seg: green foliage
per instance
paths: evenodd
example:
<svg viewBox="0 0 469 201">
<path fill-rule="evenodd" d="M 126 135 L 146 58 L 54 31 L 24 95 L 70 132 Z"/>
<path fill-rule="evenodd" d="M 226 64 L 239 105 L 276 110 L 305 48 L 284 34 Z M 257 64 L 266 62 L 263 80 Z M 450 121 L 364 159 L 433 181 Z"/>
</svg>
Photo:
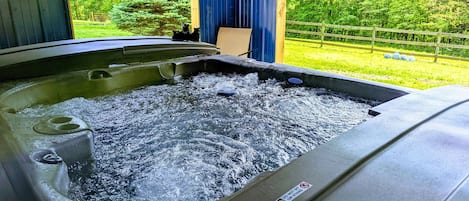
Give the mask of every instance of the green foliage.
<svg viewBox="0 0 469 201">
<path fill-rule="evenodd" d="M 467 33 L 469 29 L 469 4 L 467 0 L 288 0 L 287 13 L 287 19 L 292 20 L 315 22 L 323 22 L 333 24 L 353 25 L 364 26 L 374 26 L 392 28 L 434 31 L 441 29 L 446 32 Z"/>
<path fill-rule="evenodd" d="M 71 9 L 71 14 L 73 19 L 76 20 L 90 20 L 94 21 L 96 20 L 100 21 L 104 21 L 108 19 L 108 17 L 107 13 L 112 9 L 113 5 L 118 4 L 123 0 L 69 0 Z"/>
<path fill-rule="evenodd" d="M 292 20 L 314 22 L 324 22 L 330 24 L 365 26 L 369 27 L 374 26 L 388 28 L 414 30 L 431 31 L 436 32 L 440 30 L 444 32 L 461 33 L 469 34 L 469 5 L 467 0 L 289 0 L 287 7 L 287 19 Z M 418 34 L 383 32 L 378 31 L 375 36 L 379 38 L 420 42 L 428 42 L 432 43 L 436 41 L 438 37 Z M 325 28 L 327 33 L 355 36 L 371 37 L 372 31 L 349 30 L 334 28 Z M 453 56 L 465 57 L 469 56 L 469 51 L 465 49 L 445 48 L 440 48 L 440 53 Z M 464 38 L 448 37 L 442 37 L 442 43 L 461 45 L 469 45 L 469 40 Z M 287 25 L 287 29 L 295 29 L 299 30 L 319 32 L 321 28 L 312 26 L 292 25 Z M 406 49 L 413 49 L 421 51 L 434 52 L 434 48 L 428 47 L 405 45 L 388 45 L 389 46 L 394 46 Z M 309 39 L 316 39 L 319 37 L 301 34 L 287 33 L 287 37 L 295 37 Z M 330 37 L 326 37 L 326 40 L 343 41 L 352 42 L 349 40 Z M 355 43 L 360 41 L 351 41 Z"/>
<path fill-rule="evenodd" d="M 138 35 L 155 35 L 159 36 L 170 35 L 172 30 L 176 30 L 180 28 L 183 23 L 189 23 L 190 19 L 190 7 L 189 0 L 133 0 L 131 1 L 126 1 L 114 6 L 109 13 L 110 15 L 111 21 L 115 23 L 119 29 L 123 29 Z"/>
<path fill-rule="evenodd" d="M 443 31 L 447 31 L 463 33 L 469 31 L 469 4 L 467 0 L 428 0 L 426 4 L 426 8 L 429 12 L 428 19 L 424 27 L 432 28 L 433 27 L 442 29 Z"/>
</svg>

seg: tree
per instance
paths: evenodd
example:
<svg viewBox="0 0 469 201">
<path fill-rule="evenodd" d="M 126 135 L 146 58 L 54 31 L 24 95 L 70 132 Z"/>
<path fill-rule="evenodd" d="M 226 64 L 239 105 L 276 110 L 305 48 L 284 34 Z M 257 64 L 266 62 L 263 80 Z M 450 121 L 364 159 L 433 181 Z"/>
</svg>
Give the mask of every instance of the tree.
<svg viewBox="0 0 469 201">
<path fill-rule="evenodd" d="M 391 28 L 426 30 L 437 31 L 441 29 L 446 32 L 467 33 L 469 28 L 469 7 L 468 0 L 288 0 L 287 9 L 287 18 L 291 20 L 315 22 L 324 22 L 332 24 L 336 24 L 366 26 L 373 26 Z"/>
<path fill-rule="evenodd" d="M 115 4 L 117 4 L 121 2 L 121 0 L 70 0 L 71 11 L 72 17 L 76 20 L 95 20 L 94 15 L 99 14 L 106 14 L 105 18 L 108 19 L 107 14 Z"/>
<path fill-rule="evenodd" d="M 183 23 L 190 23 L 190 7 L 189 0 L 133 0 L 131 1 L 126 1 L 114 6 L 109 13 L 110 15 L 111 21 L 115 23 L 119 29 L 126 30 L 139 35 L 156 35 L 161 36 L 170 34 L 172 30 L 179 29 Z"/>
<path fill-rule="evenodd" d="M 421 29 L 421 24 L 427 22 L 428 18 L 428 13 L 425 4 L 427 0 L 393 0 L 389 6 L 389 12 L 388 27 L 403 29 L 407 29 L 416 30 Z"/>
<path fill-rule="evenodd" d="M 466 0 L 428 0 L 426 6 L 429 12 L 429 17 L 428 23 L 425 24 L 426 28 L 431 30 L 442 29 L 443 31 L 458 32 L 463 33 L 468 31 L 469 27 L 469 5 Z"/>
<path fill-rule="evenodd" d="M 387 27 L 388 23 L 389 15 L 389 5 L 391 1 L 392 0 L 364 0 L 360 2 L 359 3 L 360 22 L 361 26 L 370 26 Z"/>
</svg>

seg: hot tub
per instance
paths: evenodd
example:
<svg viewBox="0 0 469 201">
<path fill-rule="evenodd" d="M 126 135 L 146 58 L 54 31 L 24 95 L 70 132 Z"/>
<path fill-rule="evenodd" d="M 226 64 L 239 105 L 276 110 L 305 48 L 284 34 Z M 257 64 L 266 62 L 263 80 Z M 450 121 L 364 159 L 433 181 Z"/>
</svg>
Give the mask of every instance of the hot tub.
<svg viewBox="0 0 469 201">
<path fill-rule="evenodd" d="M 249 59 L 220 55 L 215 47 L 209 44 L 190 42 L 175 42 L 165 38 L 141 37 L 56 42 L 9 49 L 0 52 L 0 78 L 3 82 L 0 88 L 0 128 L 6 143 L 11 149 L 6 156 L 1 175 L 18 175 L 5 177 L 6 195 L 14 195 L 20 188 L 38 199 L 55 200 L 80 199 L 143 200 L 161 199 L 180 200 L 371 200 L 456 200 L 464 197 L 467 187 L 467 152 L 465 147 L 469 142 L 465 133 L 469 117 L 464 112 L 469 94 L 466 87 L 450 86 L 421 91 L 345 77 L 327 73 L 284 65 L 259 62 Z M 208 160 L 202 164 L 229 168 L 235 175 L 213 179 L 193 172 L 191 167 L 205 171 L 214 170 L 193 162 L 197 157 Z M 345 107 L 334 106 L 330 99 L 344 101 L 363 112 L 362 119 L 358 119 Z M 348 124 L 343 130 L 338 129 L 343 124 L 315 124 L 320 118 Z M 184 168 L 169 168 L 155 164 L 184 163 Z M 92 101 L 96 109 L 82 110 L 88 101 Z M 192 190 L 209 189 L 211 193 L 190 194 Z M 313 108 L 322 108 L 328 115 L 314 114 Z M 250 163 L 257 167 L 248 171 L 239 167 Z M 124 166 L 129 161 L 144 161 L 133 166 Z M 89 186 L 101 183 L 97 193 Z M 297 82 L 288 82 L 289 77 L 301 80 L 301 85 Z M 265 144 L 284 147 L 270 150 Z M 140 172 L 150 172 L 153 177 L 141 176 Z M 327 135 L 320 135 L 316 130 L 327 130 Z M 292 150 L 290 155 L 282 155 L 283 150 Z M 116 182 L 111 185 L 102 184 L 112 181 L 114 176 Z M 138 179 L 144 184 L 130 185 Z M 292 138 L 275 138 L 291 134 Z M 18 183 L 22 176 L 27 184 Z M 154 153 L 160 158 L 147 158 Z M 342 118 L 346 113 L 354 118 Z M 110 158 L 114 152 L 122 155 Z M 99 124 L 93 118 L 102 118 Z M 306 144 L 310 138 L 319 138 Z M 270 117 L 266 121 L 257 117 Z M 175 181 L 166 184 L 158 181 Z M 181 150 L 188 153 L 176 155 Z M 250 130 L 260 131 L 251 135 Z M 130 131 L 122 131 L 135 125 Z M 240 166 L 231 166 L 233 161 Z"/>
</svg>

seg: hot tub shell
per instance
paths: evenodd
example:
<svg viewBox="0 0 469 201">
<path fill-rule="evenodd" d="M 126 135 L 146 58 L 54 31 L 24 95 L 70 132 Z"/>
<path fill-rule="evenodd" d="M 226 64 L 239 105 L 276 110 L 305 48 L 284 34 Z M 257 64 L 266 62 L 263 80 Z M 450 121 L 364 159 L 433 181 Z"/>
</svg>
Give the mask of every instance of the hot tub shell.
<svg viewBox="0 0 469 201">
<path fill-rule="evenodd" d="M 368 112 L 375 117 L 353 128 L 345 134 L 334 139 L 273 172 L 267 172 L 259 176 L 244 188 L 223 200 L 287 200 L 291 198 L 298 200 L 461 200 L 469 198 L 469 186 L 466 181 L 469 176 L 469 138 L 467 134 L 469 130 L 469 89 L 461 86 L 446 86 L 422 91 L 346 77 L 328 73 L 285 65 L 260 62 L 250 59 L 217 54 L 217 48 L 210 44 L 191 42 L 175 42 L 166 38 L 148 37 L 122 38 L 54 42 L 8 49 L 0 51 L 0 80 L 11 82 L 0 89 L 0 134 L 10 149 L 3 151 L 0 172 L 1 182 L 5 187 L 2 196 L 17 196 L 19 171 L 29 183 L 27 190 L 41 200 L 67 200 L 69 180 L 67 165 L 80 161 L 89 161 L 93 159 L 93 138 L 91 129 L 77 117 L 63 116 L 32 118 L 19 117 L 16 112 L 36 104 L 51 104 L 77 97 L 94 97 L 141 86 L 170 82 L 174 76 L 190 76 L 201 72 L 216 73 L 258 73 L 259 79 L 274 78 L 282 82 L 291 77 L 302 78 L 304 86 L 325 88 L 357 97 L 383 102 Z M 40 162 L 45 154 L 58 155 L 62 160 L 55 163 Z M 303 181 L 311 185 L 306 189 L 291 194 Z"/>
</svg>

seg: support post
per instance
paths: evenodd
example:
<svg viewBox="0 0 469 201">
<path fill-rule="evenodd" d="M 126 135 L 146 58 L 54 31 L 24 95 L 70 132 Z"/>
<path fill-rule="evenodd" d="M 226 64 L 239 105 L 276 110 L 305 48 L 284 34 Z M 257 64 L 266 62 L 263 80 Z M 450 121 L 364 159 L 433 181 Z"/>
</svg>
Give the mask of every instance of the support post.
<svg viewBox="0 0 469 201">
<path fill-rule="evenodd" d="M 200 17 L 199 4 L 199 0 L 191 0 L 191 13 L 192 31 L 194 31 L 194 28 L 199 28 L 200 26 Z"/>
<path fill-rule="evenodd" d="M 323 47 L 324 40 L 325 30 L 325 25 L 324 20 L 321 25 L 321 40 L 320 47 Z"/>
<path fill-rule="evenodd" d="M 284 59 L 285 36 L 286 20 L 286 0 L 277 0 L 277 5 L 276 12 L 277 10 L 276 17 L 276 31 L 275 58 L 275 62 L 278 63 L 283 63 Z"/>
<path fill-rule="evenodd" d="M 73 21 L 71 8 L 70 3 L 70 1 L 67 1 L 68 10 L 69 16 L 69 20 L 68 18 L 70 25 L 71 32 L 71 36 L 72 38 L 70 39 L 75 39 L 75 31 Z M 44 34 L 45 38 L 45 40 L 49 40 L 47 34 Z M 41 14 L 42 10 L 40 8 L 39 11 L 40 15 L 43 15 Z M 78 18 L 78 14 L 76 17 Z M 44 30 L 43 31 L 44 33 Z"/>
<path fill-rule="evenodd" d="M 374 51 L 374 48 L 376 36 L 376 26 L 373 26 L 372 34 L 371 49 L 371 53 L 375 52 Z"/>
<path fill-rule="evenodd" d="M 438 33 L 437 34 L 437 39 L 435 49 L 434 62 L 436 63 L 438 59 L 440 45 L 442 37 L 441 34 L 442 36 L 441 32 L 442 34 L 442 29 L 440 28 Z"/>
</svg>

